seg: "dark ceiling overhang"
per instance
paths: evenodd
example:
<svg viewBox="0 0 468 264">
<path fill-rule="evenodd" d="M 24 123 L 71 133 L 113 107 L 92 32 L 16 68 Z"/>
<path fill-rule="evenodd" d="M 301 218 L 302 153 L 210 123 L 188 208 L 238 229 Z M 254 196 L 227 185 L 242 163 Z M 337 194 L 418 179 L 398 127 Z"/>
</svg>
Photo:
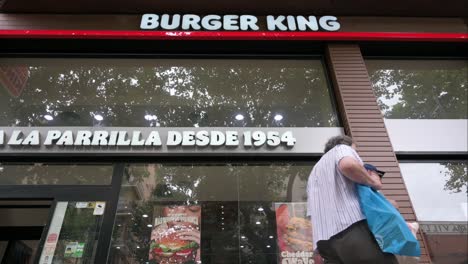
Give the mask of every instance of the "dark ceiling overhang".
<svg viewBox="0 0 468 264">
<path fill-rule="evenodd" d="M 206 14 L 210 13 L 221 14 L 250 14 L 254 15 L 279 14 L 304 15 L 308 14 L 321 15 L 326 14 L 344 16 L 396 16 L 419 17 L 466 17 L 468 13 L 468 5 L 466 0 L 388 0 L 384 1 L 372 0 L 291 0 L 284 1 L 274 0 L 220 0 L 216 1 L 210 0 L 111 0 L 44 0 L 40 1 L 24 0 L 0 0 L 0 12 L 11 13 L 41 13 L 96 14 L 130 14 L 153 13 L 183 13 Z"/>
</svg>

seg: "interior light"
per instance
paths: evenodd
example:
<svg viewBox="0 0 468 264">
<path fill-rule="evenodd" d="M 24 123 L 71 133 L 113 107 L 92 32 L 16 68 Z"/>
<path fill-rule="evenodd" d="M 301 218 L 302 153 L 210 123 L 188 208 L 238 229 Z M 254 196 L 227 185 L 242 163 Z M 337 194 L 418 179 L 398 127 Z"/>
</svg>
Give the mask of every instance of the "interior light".
<svg viewBox="0 0 468 264">
<path fill-rule="evenodd" d="M 154 225 L 148 224 L 147 227 L 152 227 Z"/>
<path fill-rule="evenodd" d="M 52 121 L 54 119 L 52 115 L 46 114 L 45 116 L 44 114 L 44 119 L 49 120 L 47 121 Z"/>
<path fill-rule="evenodd" d="M 259 207 L 258 210 L 258 211 L 262 212 L 260 211 L 264 211 L 265 210 L 261 207 Z"/>
<path fill-rule="evenodd" d="M 94 115 L 95 120 L 100 121 L 102 121 L 104 119 L 102 115 L 98 114 Z"/>
<path fill-rule="evenodd" d="M 245 236 L 241 236 L 242 240 L 243 239 L 247 238 Z"/>
<path fill-rule="evenodd" d="M 158 119 L 157 118 L 157 116 L 155 115 L 146 114 L 144 117 L 145 119 L 149 121 L 154 120 Z"/>
<path fill-rule="evenodd" d="M 115 248 L 120 249 L 120 247 L 118 246 Z"/>
<path fill-rule="evenodd" d="M 242 245 L 239 247 L 244 248 L 244 246 Z"/>
<path fill-rule="evenodd" d="M 283 118 L 284 117 L 280 114 L 276 114 L 274 117 L 274 120 L 277 121 L 281 121 Z"/>
<path fill-rule="evenodd" d="M 269 248 L 272 246 L 268 245 L 265 247 Z"/>
<path fill-rule="evenodd" d="M 146 114 L 144 117 L 145 119 L 149 121 L 156 120 L 157 120 L 157 116 L 155 115 Z"/>
<path fill-rule="evenodd" d="M 143 214 L 142 216 L 143 218 L 147 218 L 149 216 L 147 214 Z"/>
<path fill-rule="evenodd" d="M 138 249 L 141 247 L 139 246 L 135 247 Z"/>
<path fill-rule="evenodd" d="M 244 119 L 244 116 L 241 114 L 237 114 L 235 117 L 236 120 L 240 121 Z"/>
<path fill-rule="evenodd" d="M 258 221 L 257 220 L 256 224 L 259 225 L 262 223 Z"/>
<path fill-rule="evenodd" d="M 271 239 L 275 238 L 273 236 L 269 236 L 270 240 Z"/>
</svg>

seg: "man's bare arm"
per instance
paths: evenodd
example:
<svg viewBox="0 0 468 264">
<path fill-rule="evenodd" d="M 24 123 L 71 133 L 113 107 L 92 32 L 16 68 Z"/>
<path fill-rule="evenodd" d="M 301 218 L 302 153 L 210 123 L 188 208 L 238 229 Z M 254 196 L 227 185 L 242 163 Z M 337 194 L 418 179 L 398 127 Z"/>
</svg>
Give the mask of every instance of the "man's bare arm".
<svg viewBox="0 0 468 264">
<path fill-rule="evenodd" d="M 379 191 L 382 187 L 382 184 L 379 178 L 371 175 L 366 170 L 357 160 L 352 157 L 343 157 L 339 162 L 338 166 L 343 175 L 344 175 L 351 180 L 357 183 L 369 186 Z"/>
</svg>

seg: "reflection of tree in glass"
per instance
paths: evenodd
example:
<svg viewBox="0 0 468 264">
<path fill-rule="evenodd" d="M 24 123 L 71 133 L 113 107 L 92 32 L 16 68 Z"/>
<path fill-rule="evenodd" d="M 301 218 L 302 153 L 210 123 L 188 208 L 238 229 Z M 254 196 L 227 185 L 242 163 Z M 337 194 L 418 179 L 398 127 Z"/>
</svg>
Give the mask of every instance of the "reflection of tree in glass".
<svg viewBox="0 0 468 264">
<path fill-rule="evenodd" d="M 464 61 L 425 60 L 411 61 L 386 60 L 368 60 L 366 62 L 371 80 L 380 106 L 386 118 L 399 119 L 466 119 L 468 114 L 467 102 L 468 80 L 468 63 Z"/>
<path fill-rule="evenodd" d="M 79 209 L 75 208 L 75 203 L 69 203 L 63 222 L 56 251 L 55 249 L 54 260 L 62 259 L 63 263 L 77 263 L 84 264 L 93 262 L 95 244 L 98 238 L 97 234 L 102 223 L 102 218 L 93 214 L 94 208 L 83 208 Z M 80 258 L 64 258 L 65 249 L 67 245 L 74 242 L 85 243 L 84 246 L 83 256 Z"/>
<path fill-rule="evenodd" d="M 466 162 L 442 162 L 441 165 L 444 166 L 446 170 L 444 172 L 446 178 L 448 178 L 445 184 L 444 189 L 456 193 L 460 192 L 464 189 L 468 194 L 468 167 Z"/>
<path fill-rule="evenodd" d="M 160 166 L 157 171 L 160 176 L 155 192 L 155 199 L 163 200 L 187 202 L 202 201 L 211 201 L 214 199 L 222 199 L 226 201 L 235 201 L 239 199 L 242 201 L 288 201 L 287 191 L 293 187 L 288 185 L 294 184 L 294 180 L 299 181 L 306 181 L 312 167 L 312 163 L 301 166 L 289 163 L 271 165 L 267 164 L 260 165 L 254 164 L 214 164 L 210 166 Z"/>
<path fill-rule="evenodd" d="M 110 184 L 113 170 L 113 166 L 106 164 L 93 165 L 87 164 L 68 164 L 64 165 L 54 164 L 43 164 L 39 163 L 33 164 L 18 164 L 14 163 L 10 164 L 1 164 L 3 169 L 0 170 L 1 184 L 15 184 L 34 185 L 38 184 L 65 185 L 97 185 Z"/>
<path fill-rule="evenodd" d="M 194 62 L 183 60 L 84 60 L 76 59 L 72 60 L 34 59 L 35 64 L 29 66 L 29 80 L 22 95 L 16 98 L 8 95 L 5 91 L 0 90 L 0 125 L 33 126 L 55 125 L 60 126 L 172 126 L 176 127 L 235 126 L 338 126 L 336 114 L 332 106 L 324 72 L 319 60 L 304 61 L 280 60 L 201 60 Z M 273 117 L 278 113 L 286 117 L 280 122 L 274 122 Z M 239 113 L 245 116 L 243 121 L 234 120 L 234 116 Z M 93 119 L 96 114 L 102 115 L 105 119 L 100 122 Z M 55 118 L 48 122 L 43 116 L 48 113 Z M 9 64 L 20 63 L 15 59 Z M 155 116 L 144 120 L 146 115 Z"/>
<path fill-rule="evenodd" d="M 275 237 L 276 231 L 276 218 L 275 211 L 271 209 L 272 203 L 273 201 L 269 202 L 245 202 L 241 203 L 239 208 L 240 220 L 240 232 L 245 238 L 240 241 L 244 247 L 241 248 L 241 255 L 242 263 L 256 263 L 260 264 L 267 263 L 276 263 L 277 258 L 277 252 L 276 241 L 270 237 Z M 263 211 L 258 211 L 259 207 L 263 208 Z M 257 220 L 260 224 L 256 224 Z"/>
<path fill-rule="evenodd" d="M 139 261 L 143 261 L 147 260 L 150 247 L 151 229 L 146 225 L 151 224 L 153 218 L 151 212 L 154 205 L 150 202 L 144 202 L 134 207 L 132 218 L 132 223 L 130 228 L 131 238 L 127 238 L 124 242 L 130 247 L 130 252 L 133 258 Z M 149 217 L 141 217 L 145 214 L 149 214 Z"/>
</svg>

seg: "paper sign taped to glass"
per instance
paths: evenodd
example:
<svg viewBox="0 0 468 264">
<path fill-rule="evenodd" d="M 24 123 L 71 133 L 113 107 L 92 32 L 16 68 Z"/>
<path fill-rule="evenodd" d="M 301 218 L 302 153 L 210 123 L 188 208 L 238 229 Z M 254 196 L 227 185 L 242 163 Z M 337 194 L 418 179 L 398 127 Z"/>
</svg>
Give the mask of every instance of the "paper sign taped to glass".
<svg viewBox="0 0 468 264">
<path fill-rule="evenodd" d="M 151 240 L 149 256 L 149 263 L 157 264 L 164 263 L 189 264 L 200 263 L 200 230 L 201 208 L 199 205 L 166 205 L 162 206 L 155 206 L 153 212 L 154 219 L 153 228 L 151 234 Z"/>
<path fill-rule="evenodd" d="M 66 245 L 64 255 L 65 258 L 82 258 L 84 250 L 85 243 L 77 242 L 71 242 Z"/>
<path fill-rule="evenodd" d="M 310 264 L 314 263 L 314 258 L 313 253 L 314 249 L 312 239 L 312 227 L 310 219 L 306 214 L 306 203 L 275 203 L 276 218 L 277 226 L 277 240 L 279 252 L 279 263 L 305 263 Z"/>
</svg>

